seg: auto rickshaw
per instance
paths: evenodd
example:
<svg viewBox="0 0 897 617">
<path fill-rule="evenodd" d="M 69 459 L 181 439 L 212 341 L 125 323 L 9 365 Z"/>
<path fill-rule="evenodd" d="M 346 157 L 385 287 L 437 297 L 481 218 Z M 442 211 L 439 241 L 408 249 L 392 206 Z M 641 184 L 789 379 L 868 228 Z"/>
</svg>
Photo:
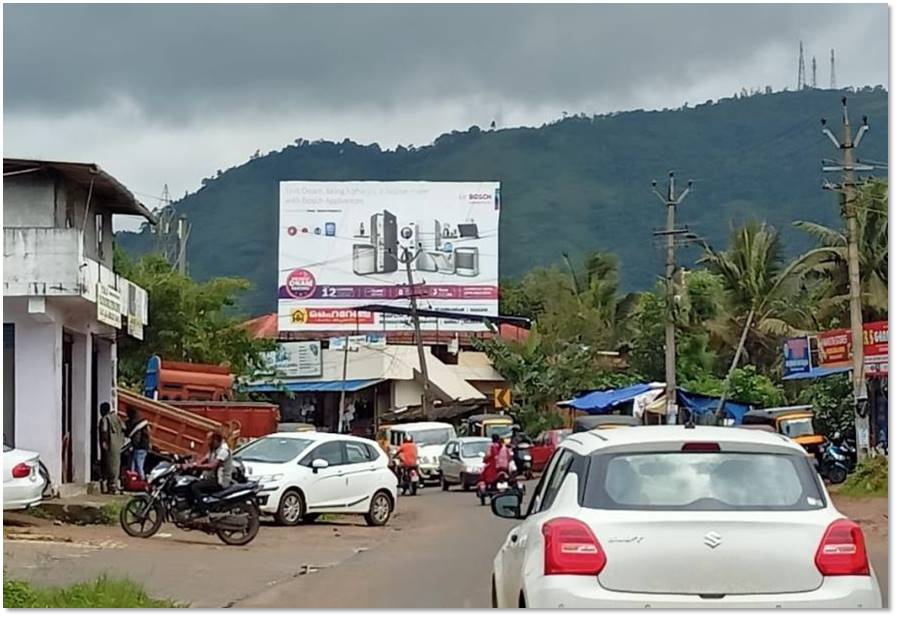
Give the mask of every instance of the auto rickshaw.
<svg viewBox="0 0 897 617">
<path fill-rule="evenodd" d="M 817 431 L 814 425 L 812 408 L 808 406 L 791 406 L 747 411 L 742 420 L 743 426 L 760 425 L 770 426 L 777 432 L 792 439 L 802 446 L 812 457 L 818 457 L 825 442 L 825 437 Z"/>
<path fill-rule="evenodd" d="M 588 415 L 575 418 L 572 433 L 584 432 L 597 429 L 601 430 L 622 428 L 629 426 L 640 426 L 641 424 L 638 419 L 632 416 L 620 415 Z"/>
<path fill-rule="evenodd" d="M 492 414 L 479 414 L 471 416 L 464 420 L 458 430 L 462 436 L 490 437 L 494 434 L 498 434 L 501 439 L 505 440 L 510 438 L 515 424 L 513 419 L 510 415 Z"/>
</svg>

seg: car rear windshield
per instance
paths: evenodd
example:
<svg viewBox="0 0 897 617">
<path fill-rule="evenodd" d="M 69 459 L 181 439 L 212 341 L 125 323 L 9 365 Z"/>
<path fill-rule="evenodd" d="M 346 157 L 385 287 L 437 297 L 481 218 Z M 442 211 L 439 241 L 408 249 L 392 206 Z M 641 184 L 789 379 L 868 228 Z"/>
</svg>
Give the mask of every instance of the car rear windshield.
<svg viewBox="0 0 897 617">
<path fill-rule="evenodd" d="M 676 452 L 666 452 L 592 455 L 584 495 L 584 506 L 598 509 L 714 511 L 741 510 L 811 510 L 824 507 L 824 501 L 812 468 L 804 456 L 797 454 L 719 452 Z"/>
<path fill-rule="evenodd" d="M 303 452 L 312 442 L 311 440 L 294 438 L 265 437 L 257 440 L 246 445 L 235 453 L 235 457 L 244 461 L 268 463 L 283 463 L 293 460 Z"/>
</svg>

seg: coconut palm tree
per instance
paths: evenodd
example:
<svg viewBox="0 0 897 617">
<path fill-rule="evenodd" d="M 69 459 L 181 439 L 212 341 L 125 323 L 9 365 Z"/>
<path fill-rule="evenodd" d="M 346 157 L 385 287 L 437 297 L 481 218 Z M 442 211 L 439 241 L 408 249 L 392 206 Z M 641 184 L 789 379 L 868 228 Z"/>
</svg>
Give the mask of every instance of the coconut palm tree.
<svg viewBox="0 0 897 617">
<path fill-rule="evenodd" d="M 877 181 L 860 189 L 856 198 L 859 266 L 861 285 L 861 299 L 864 321 L 873 321 L 886 318 L 888 310 L 887 278 L 888 274 L 888 245 L 887 182 Z M 849 313 L 849 286 L 846 232 L 807 221 L 796 221 L 795 226 L 817 239 L 817 246 L 799 258 L 800 273 L 809 284 L 817 286 L 821 291 L 818 319 L 825 323 L 846 324 Z"/>
<path fill-rule="evenodd" d="M 789 296 L 794 292 L 797 281 L 795 274 L 796 264 L 785 264 L 782 244 L 778 230 L 763 222 L 752 221 L 733 231 L 728 249 L 720 252 L 705 245 L 705 252 L 699 261 L 712 273 L 721 277 L 728 299 L 728 310 L 724 313 L 723 324 L 717 324 L 716 333 L 731 343 L 733 332 L 741 332 L 735 347 L 735 353 L 725 379 L 722 406 L 730 378 L 743 354 L 749 349 L 748 356 L 755 364 L 763 352 L 777 347 L 772 345 L 773 339 L 792 333 Z M 753 344 L 748 346 L 748 337 L 753 334 Z"/>
</svg>

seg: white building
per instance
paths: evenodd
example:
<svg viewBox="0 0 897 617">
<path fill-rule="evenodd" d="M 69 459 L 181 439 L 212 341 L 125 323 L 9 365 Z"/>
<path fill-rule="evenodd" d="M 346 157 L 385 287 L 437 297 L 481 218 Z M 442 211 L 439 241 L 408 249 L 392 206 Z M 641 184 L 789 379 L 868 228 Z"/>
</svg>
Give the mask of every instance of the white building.
<svg viewBox="0 0 897 617">
<path fill-rule="evenodd" d="M 3 193 L 4 256 L 3 285 L 4 358 L 3 369 L 3 425 L 5 443 L 38 452 L 49 471 L 54 485 L 72 483 L 83 484 L 96 478 L 98 454 L 96 431 L 99 405 L 107 401 L 115 407 L 116 363 L 116 341 L 119 336 L 141 336 L 147 320 L 147 299 L 145 291 L 113 273 L 112 218 L 115 214 L 141 216 L 153 222 L 153 216 L 121 183 L 95 165 L 4 158 Z"/>
</svg>

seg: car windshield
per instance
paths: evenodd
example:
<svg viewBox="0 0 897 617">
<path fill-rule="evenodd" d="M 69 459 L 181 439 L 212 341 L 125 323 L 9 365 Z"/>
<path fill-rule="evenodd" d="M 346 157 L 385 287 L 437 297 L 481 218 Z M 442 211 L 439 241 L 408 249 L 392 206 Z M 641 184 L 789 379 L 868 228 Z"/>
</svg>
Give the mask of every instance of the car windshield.
<svg viewBox="0 0 897 617">
<path fill-rule="evenodd" d="M 235 457 L 244 461 L 268 463 L 282 463 L 290 461 L 299 456 L 308 446 L 312 444 L 312 440 L 305 439 L 278 437 L 265 437 L 252 442 L 241 448 L 235 453 Z"/>
<path fill-rule="evenodd" d="M 587 482 L 585 506 L 599 509 L 664 510 L 810 510 L 824 507 L 824 501 L 810 465 L 803 455 L 797 454 L 714 452 L 675 452 L 593 455 Z"/>
<path fill-rule="evenodd" d="M 471 458 L 484 457 L 490 443 L 487 441 L 476 441 L 478 442 L 462 443 L 461 448 L 461 452 L 462 458 Z"/>
<path fill-rule="evenodd" d="M 790 438 L 794 438 L 809 435 L 814 435 L 815 433 L 811 417 L 804 417 L 800 418 L 786 420 L 781 423 L 783 434 Z"/>
<path fill-rule="evenodd" d="M 452 433 L 450 428 L 437 428 L 435 429 L 428 429 L 408 431 L 412 437 L 414 442 L 419 446 L 442 445 L 446 443 L 452 439 Z"/>
<path fill-rule="evenodd" d="M 491 438 L 492 434 L 497 434 L 501 438 L 511 437 L 512 431 L 512 425 L 508 424 L 492 424 L 486 426 L 485 432 L 485 436 Z"/>
</svg>

